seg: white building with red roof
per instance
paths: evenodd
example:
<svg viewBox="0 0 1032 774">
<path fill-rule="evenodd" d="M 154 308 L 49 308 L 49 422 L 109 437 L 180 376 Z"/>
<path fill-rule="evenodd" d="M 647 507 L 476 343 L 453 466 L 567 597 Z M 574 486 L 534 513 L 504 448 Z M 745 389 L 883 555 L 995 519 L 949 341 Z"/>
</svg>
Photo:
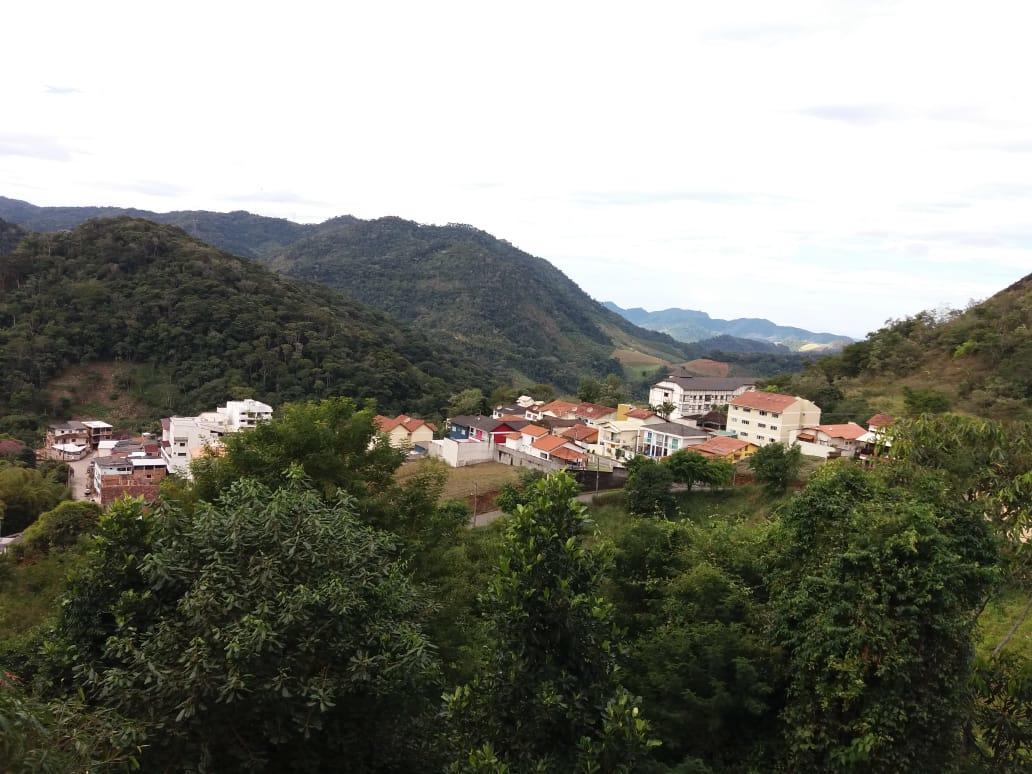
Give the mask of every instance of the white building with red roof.
<svg viewBox="0 0 1032 774">
<path fill-rule="evenodd" d="M 857 456 L 863 448 L 868 431 L 862 426 L 854 422 L 816 425 L 793 432 L 792 441 L 801 447 L 802 453 L 810 456 L 828 458 Z"/>
<path fill-rule="evenodd" d="M 377 415 L 374 419 L 374 425 L 378 434 L 386 436 L 391 447 L 399 449 L 411 449 L 417 446 L 426 449 L 432 441 L 436 427 L 431 423 L 421 419 L 402 414 L 393 418 Z"/>
<path fill-rule="evenodd" d="M 761 447 L 773 443 L 789 444 L 794 440 L 793 433 L 820 424 L 821 409 L 811 401 L 797 396 L 752 390 L 733 398 L 728 405 L 728 419 L 727 430 L 736 437 Z"/>
</svg>

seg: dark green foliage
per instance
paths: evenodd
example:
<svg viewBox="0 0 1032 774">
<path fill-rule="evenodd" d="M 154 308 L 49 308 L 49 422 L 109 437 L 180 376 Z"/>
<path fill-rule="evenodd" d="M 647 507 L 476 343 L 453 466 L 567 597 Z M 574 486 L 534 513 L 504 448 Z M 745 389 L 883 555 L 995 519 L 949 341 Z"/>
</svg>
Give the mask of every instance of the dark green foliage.
<svg viewBox="0 0 1032 774">
<path fill-rule="evenodd" d="M 321 224 L 317 233 L 268 256 L 271 266 L 289 276 L 319 282 L 445 340 L 458 343 L 480 362 L 491 366 L 507 382 L 520 375 L 574 390 L 585 373 L 599 377 L 620 371 L 620 366 L 611 356 L 617 336 L 621 343 L 671 359 L 684 357 L 683 347 L 668 336 L 637 327 L 593 300 L 553 265 L 467 225 L 426 226 L 392 217 L 369 221 L 347 219 Z"/>
<path fill-rule="evenodd" d="M 87 533 L 96 528 L 101 510 L 97 505 L 91 502 L 83 502 L 65 501 L 48 511 L 41 514 L 38 519 L 25 530 L 21 541 L 13 546 L 11 550 L 16 557 L 21 558 L 38 556 L 46 553 L 55 548 L 65 547 L 75 543 L 82 534 Z"/>
<path fill-rule="evenodd" d="M 677 452 L 661 461 L 670 471 L 674 482 L 682 484 L 690 490 L 697 483 L 713 486 L 725 486 L 731 483 L 733 472 L 733 466 L 725 461 L 707 459 L 700 454 L 689 449 L 685 449 Z"/>
<path fill-rule="evenodd" d="M 19 226 L 0 219 L 0 255 L 5 255 L 12 252 L 26 235 L 26 231 Z"/>
<path fill-rule="evenodd" d="M 430 697 L 439 667 L 419 623 L 427 614 L 426 602 L 409 583 L 391 538 L 359 523 L 346 496 L 329 505 L 303 485 L 301 471 L 295 467 L 289 488 L 273 490 L 246 479 L 233 484 L 217 503 L 198 503 L 192 516 L 169 504 L 160 504 L 147 518 L 155 522 L 146 556 L 137 564 L 138 580 L 112 599 L 111 613 L 118 612 L 99 662 L 79 669 L 89 696 L 141 722 L 148 736 L 143 768 L 198 767 L 216 771 L 257 770 L 320 770 L 324 761 L 346 759 L 352 771 L 417 769 L 419 739 L 412 719 L 421 702 Z M 139 503 L 121 502 L 104 519 L 131 521 L 143 516 Z M 93 565 L 111 563 L 103 556 L 94 558 Z"/>
<path fill-rule="evenodd" d="M 544 477 L 543 473 L 535 469 L 527 469 L 521 473 L 520 478 L 517 482 L 504 484 L 495 500 L 498 508 L 507 513 L 513 514 L 518 506 L 528 504 L 535 494 L 534 485 Z"/>
<path fill-rule="evenodd" d="M 939 414 L 950 410 L 950 401 L 946 395 L 934 389 L 911 388 L 904 386 L 903 390 L 904 404 L 908 414 L 912 416 L 920 414 Z"/>
<path fill-rule="evenodd" d="M 1003 654 L 994 660 L 977 659 L 971 688 L 974 696 L 974 730 L 969 741 L 977 749 L 981 763 L 991 772 L 1007 772 L 1028 771 L 1032 765 L 1032 665 L 1029 661 Z"/>
<path fill-rule="evenodd" d="M 34 698 L 6 676 L 0 674 L 0 770 L 10 774 L 67 774 L 71 772 L 127 770 L 134 767 L 138 759 L 140 737 L 133 728 L 110 711 L 89 710 L 74 700 L 45 702 Z"/>
<path fill-rule="evenodd" d="M 68 488 L 52 475 L 40 470 L 28 468 L 6 462 L 0 462 L 0 516 L 3 520 L 3 534 L 20 532 L 33 523 L 40 514 L 53 508 L 62 500 L 69 497 Z"/>
<path fill-rule="evenodd" d="M 670 490 L 674 482 L 673 473 L 669 467 L 657 461 L 642 457 L 636 457 L 633 465 L 629 467 L 629 473 L 625 488 L 628 509 L 634 514 L 667 517 L 674 512 L 675 502 Z"/>
<path fill-rule="evenodd" d="M 771 495 L 783 493 L 797 480 L 801 461 L 801 451 L 798 446 L 794 445 L 787 447 L 779 443 L 773 443 L 762 447 L 747 460 L 747 464 L 758 480 Z"/>
<path fill-rule="evenodd" d="M 630 618 L 638 635 L 629 648 L 628 688 L 641 694 L 662 745 L 657 754 L 666 764 L 685 766 L 701 760 L 719 770 L 770 770 L 777 737 L 776 719 L 783 680 L 778 653 L 769 646 L 762 568 L 764 529 L 721 522 L 703 524 L 639 521 L 618 542 L 613 576 L 621 618 Z"/>
<path fill-rule="evenodd" d="M 612 620 L 612 608 L 599 593 L 605 566 L 604 556 L 583 546 L 583 536 L 589 524 L 582 505 L 576 502 L 577 485 L 567 474 L 557 474 L 536 483 L 532 501 L 518 508 L 508 525 L 500 564 L 485 599 L 493 640 L 491 664 L 471 682 L 446 697 L 446 715 L 456 756 L 454 771 L 638 771 L 649 751 L 648 728 L 628 694 L 618 683 L 616 633 Z"/>
<path fill-rule="evenodd" d="M 246 392 L 275 405 L 293 400 L 342 394 L 375 398 L 384 410 L 432 413 L 441 410 L 453 389 L 489 382 L 488 374 L 448 345 L 436 343 L 326 289 L 284 280 L 252 262 L 224 254 L 191 238 L 178 229 L 141 220 L 120 219 L 88 222 L 70 233 L 29 237 L 15 253 L 0 258 L 0 411 L 45 409 L 40 388 L 63 367 L 96 359 L 160 364 L 170 385 L 169 400 L 153 410 L 197 411 Z"/>
<path fill-rule="evenodd" d="M 481 415 L 490 411 L 487 399 L 481 390 L 474 388 L 469 388 L 450 396 L 447 407 L 448 417 L 463 415 Z"/>
<path fill-rule="evenodd" d="M 785 507 L 775 538 L 768 584 L 771 589 L 775 643 L 786 650 L 789 680 L 788 702 L 782 716 L 790 770 L 867 772 L 944 771 L 957 767 L 970 668 L 972 616 L 994 579 L 992 542 L 977 511 L 943 499 L 941 493 L 916 481 L 908 490 L 887 486 L 874 475 L 846 462 L 830 463 L 816 474 L 805 490 Z"/>
<path fill-rule="evenodd" d="M 628 399 L 628 393 L 620 377 L 615 374 L 610 374 L 601 380 L 591 377 L 582 378 L 576 395 L 581 401 L 614 407 Z"/>
</svg>

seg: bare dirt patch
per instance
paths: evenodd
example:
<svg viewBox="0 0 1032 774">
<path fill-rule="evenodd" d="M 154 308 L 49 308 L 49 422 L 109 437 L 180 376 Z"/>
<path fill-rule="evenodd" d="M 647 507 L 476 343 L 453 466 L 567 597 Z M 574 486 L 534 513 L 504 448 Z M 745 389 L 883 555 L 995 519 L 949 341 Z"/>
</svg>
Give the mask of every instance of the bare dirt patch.
<svg viewBox="0 0 1032 774">
<path fill-rule="evenodd" d="M 726 377 L 730 375 L 731 368 L 730 364 L 706 358 L 699 358 L 682 364 L 683 368 L 692 373 L 701 376 Z"/>
</svg>

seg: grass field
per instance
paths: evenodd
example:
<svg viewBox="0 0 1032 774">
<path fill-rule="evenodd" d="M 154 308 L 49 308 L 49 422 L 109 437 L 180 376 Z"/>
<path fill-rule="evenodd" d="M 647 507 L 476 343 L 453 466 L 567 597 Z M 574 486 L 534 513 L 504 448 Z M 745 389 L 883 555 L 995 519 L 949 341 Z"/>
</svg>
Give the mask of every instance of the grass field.
<svg viewBox="0 0 1032 774">
<path fill-rule="evenodd" d="M 990 603 L 980 617 L 977 648 L 981 655 L 987 656 L 1006 635 L 1013 624 L 1019 617 L 1032 591 L 1019 589 L 1009 589 L 1000 594 L 998 598 Z M 1005 651 L 1026 661 L 1032 660 L 1032 616 L 1028 616 L 1005 647 Z"/>
<path fill-rule="evenodd" d="M 494 499 L 488 496 L 495 493 L 505 484 L 518 480 L 521 468 L 494 462 L 485 463 L 457 468 L 443 467 L 447 474 L 447 478 L 442 495 L 442 500 L 455 499 L 471 500 L 476 489 L 478 499 L 483 498 L 478 504 L 477 512 L 483 512 L 483 506 Z M 432 460 L 418 460 L 404 463 L 395 476 L 402 482 L 416 474 L 427 465 L 442 464 Z"/>
</svg>

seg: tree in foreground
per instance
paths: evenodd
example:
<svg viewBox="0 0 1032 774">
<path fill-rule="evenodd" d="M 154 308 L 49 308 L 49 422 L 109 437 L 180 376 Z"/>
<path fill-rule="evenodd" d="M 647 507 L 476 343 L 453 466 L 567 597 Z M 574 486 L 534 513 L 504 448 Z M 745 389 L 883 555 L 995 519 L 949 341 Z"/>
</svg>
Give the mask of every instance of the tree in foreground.
<svg viewBox="0 0 1032 774">
<path fill-rule="evenodd" d="M 640 717 L 634 700 L 620 684 L 617 657 L 618 640 L 611 606 L 600 593 L 605 557 L 584 547 L 583 538 L 589 523 L 584 506 L 576 502 L 577 486 L 571 476 L 553 475 L 534 485 L 532 500 L 516 509 L 504 540 L 501 565 L 484 599 L 495 639 L 488 669 L 446 697 L 445 713 L 456 758 L 453 771 L 638 771 L 649 754 L 648 724 Z"/>
<path fill-rule="evenodd" d="M 732 482 L 733 466 L 723 460 L 709 459 L 698 453 L 689 449 L 683 449 L 669 456 L 663 462 L 670 470 L 674 481 L 685 485 L 690 491 L 695 484 L 703 484 L 711 486 L 725 486 Z"/>
<path fill-rule="evenodd" d="M 674 478 L 670 468 L 657 461 L 639 455 L 628 465 L 629 473 L 625 488 L 628 509 L 634 514 L 652 516 L 669 517 L 675 509 L 675 500 L 670 491 Z"/>
<path fill-rule="evenodd" d="M 345 495 L 328 504 L 304 484 L 299 468 L 292 469 L 288 486 L 274 491 L 248 478 L 237 481 L 215 503 L 199 502 L 189 516 L 166 502 L 144 517 L 140 501 L 121 501 L 103 518 L 97 550 L 66 603 L 57 633 L 66 650 L 78 656 L 77 676 L 91 699 L 139 723 L 147 735 L 143 769 L 312 771 L 324 769 L 329 761 L 346 761 L 350 771 L 417 770 L 423 757 L 418 716 L 436 691 L 439 665 L 421 627 L 428 608 L 397 558 L 396 538 L 359 523 Z M 109 631 L 101 642 L 82 622 L 93 622 Z M 124 542 L 146 543 L 128 559 Z M 90 572 L 90 566 L 112 568 L 106 578 Z M 105 540 L 120 531 L 131 535 L 131 541 Z M 136 529 L 144 521 L 151 525 L 147 534 Z"/>
<path fill-rule="evenodd" d="M 831 463 L 820 470 L 805 490 L 788 505 L 774 534 L 773 564 L 768 579 L 772 601 L 774 642 L 787 653 L 789 681 L 787 705 L 782 716 L 789 770 L 861 772 L 948 771 L 955 768 L 969 704 L 966 700 L 971 671 L 973 615 L 994 578 L 995 551 L 982 514 L 942 495 L 934 481 L 914 480 L 908 488 L 886 485 L 878 476 L 846 463 Z"/>
<path fill-rule="evenodd" d="M 779 443 L 773 443 L 762 447 L 754 454 L 748 458 L 747 463 L 749 467 L 754 473 L 758 481 L 762 484 L 769 494 L 775 495 L 784 493 L 797 480 L 801 461 L 801 449 L 795 445 L 787 447 Z"/>
</svg>

